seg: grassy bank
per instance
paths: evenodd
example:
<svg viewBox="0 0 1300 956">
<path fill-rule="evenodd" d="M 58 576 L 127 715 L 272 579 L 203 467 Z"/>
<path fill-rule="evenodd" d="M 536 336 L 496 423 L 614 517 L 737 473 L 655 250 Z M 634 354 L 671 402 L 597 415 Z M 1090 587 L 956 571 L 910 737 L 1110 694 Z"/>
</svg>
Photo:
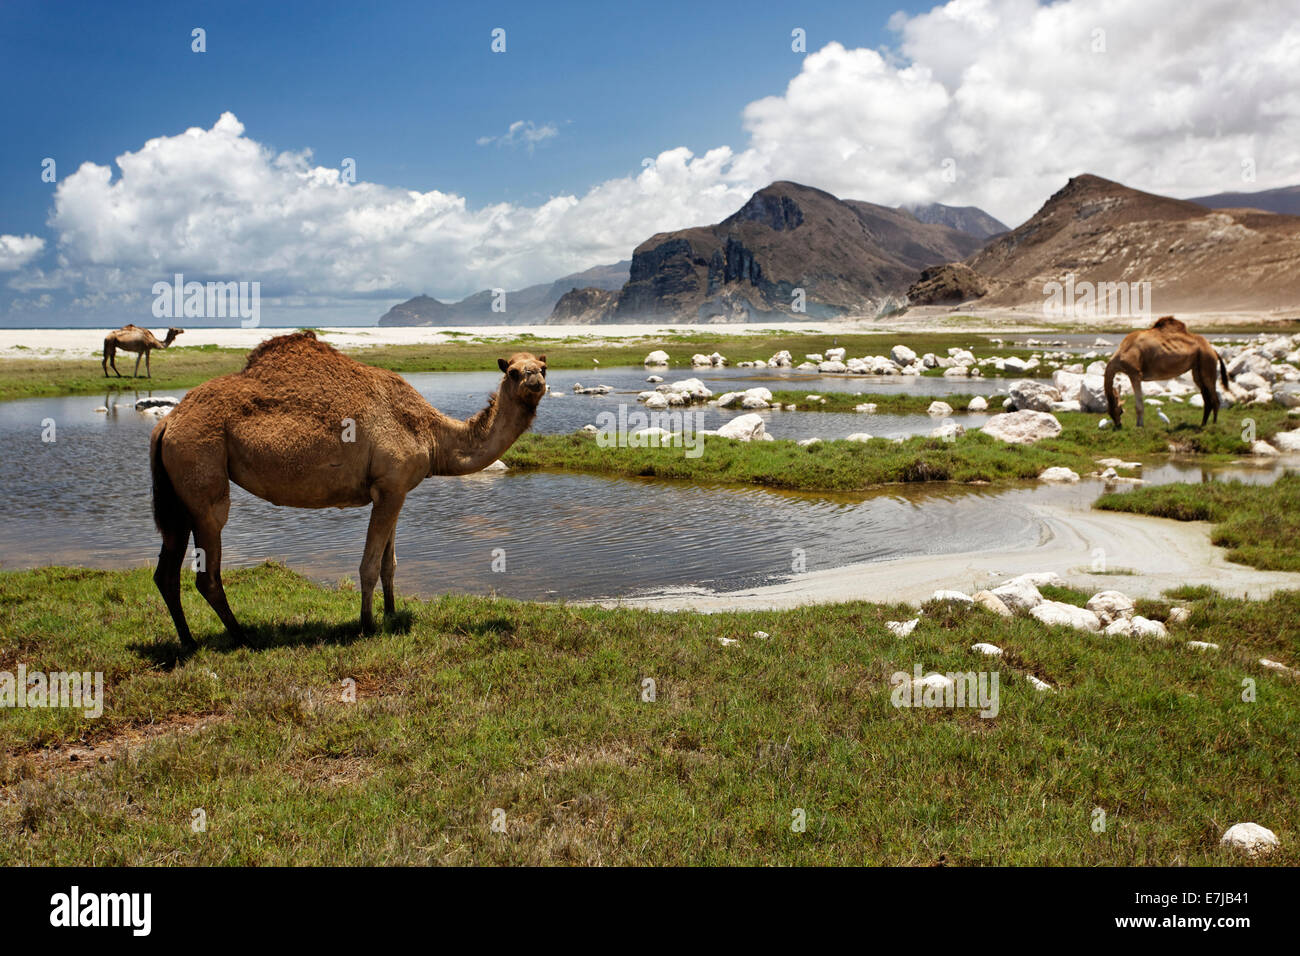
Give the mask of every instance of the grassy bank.
<svg viewBox="0 0 1300 956">
<path fill-rule="evenodd" d="M 1300 475 L 1286 473 L 1271 485 L 1263 486 L 1232 482 L 1169 485 L 1138 489 L 1130 493 L 1105 495 L 1095 504 L 1099 508 L 1191 521 L 1212 521 L 1211 539 L 1214 544 L 1228 549 L 1228 559 L 1266 570 L 1300 571 Z"/>
<path fill-rule="evenodd" d="M 1238 408 L 1221 411 L 1219 424 L 1200 429 L 1200 410 L 1172 403 L 1164 406 L 1172 422 L 1167 426 L 1151 413 L 1146 429 L 1098 429 L 1099 416 L 1079 413 L 1061 413 L 1062 435 L 1030 445 L 1009 445 L 972 430 L 954 441 L 917 436 L 900 443 L 881 437 L 868 442 L 825 441 L 807 447 L 783 440 L 747 443 L 705 436 L 701 456 L 689 459 L 680 447 L 647 448 L 601 447 L 592 436 L 525 434 L 502 459 L 509 467 L 523 470 L 550 469 L 627 477 L 654 477 L 743 484 L 814 491 L 853 491 L 888 483 L 925 481 L 994 482 L 1036 478 L 1045 468 L 1064 465 L 1082 474 L 1098 470 L 1096 459 L 1109 457 L 1148 461 L 1166 458 L 1172 450 L 1202 456 L 1205 462 L 1226 462 L 1249 452 L 1245 420 L 1252 420 L 1261 439 L 1299 424 L 1279 408 Z M 856 402 L 881 400 L 880 412 L 932 402 L 932 397 L 868 396 L 835 400 Z M 862 431 L 872 433 L 872 415 L 862 414 Z"/>
<path fill-rule="evenodd" d="M 1277 831 L 1283 846 L 1268 862 L 1299 864 L 1300 684 L 1254 663 L 1261 655 L 1294 662 L 1300 594 L 1249 604 L 1195 591 L 1190 624 L 1168 642 L 1104 638 L 968 610 L 931 609 L 908 638 L 897 638 L 883 626 L 909 609 L 860 603 L 774 613 L 662 614 L 458 597 L 405 602 L 396 627 L 371 638 L 356 634 L 356 592 L 318 588 L 281 567 L 264 566 L 227 575 L 231 603 L 254 633 L 255 647 L 231 648 L 187 578 L 183 593 L 203 649 L 176 661 L 170 622 L 147 573 L 56 569 L 0 573 L 0 667 L 104 671 L 106 712 L 96 721 L 62 710 L 12 710 L 0 724 L 0 863 L 177 864 L 571 863 L 746 864 L 1203 864 L 1245 862 L 1217 846 L 1229 824 L 1252 819 Z M 1000 713 L 986 720 L 970 709 L 901 709 L 891 706 L 889 677 L 916 665 L 939 672 L 998 669 Z M 1007 655 L 995 665 L 968 650 L 978 640 L 1002 646 Z M 1187 637 L 1221 643 L 1222 652 L 1200 654 L 1181 645 Z M 1258 682 L 1255 703 L 1241 701 L 1243 677 Z M 1029 673 L 1053 683 L 1052 694 L 1032 690 Z M 356 681 L 356 703 L 339 699 L 346 679 Z M 1096 806 L 1107 812 L 1105 833 L 1091 829 Z M 190 828 L 197 808 L 205 813 L 206 833 Z M 655 681 L 655 701 L 641 700 L 646 678 Z M 490 828 L 496 809 L 504 811 L 505 833 Z M 796 810 L 805 813 L 806 831 L 791 831 Z M 1169 605 L 1157 601 L 1140 609 L 1159 616 Z"/>
<path fill-rule="evenodd" d="M 548 366 L 558 369 L 592 368 L 597 361 L 604 367 L 639 366 L 649 352 L 661 348 L 669 353 L 674 370 L 689 370 L 692 354 L 720 352 L 732 363 L 765 359 L 785 348 L 800 362 L 805 355 L 839 345 L 848 348 L 851 355 L 884 352 L 901 340 L 920 352 L 931 351 L 946 354 L 948 347 L 974 348 L 979 354 L 1028 355 L 1028 348 L 991 348 L 988 336 L 953 333 L 913 335 L 901 334 L 837 334 L 833 332 L 778 332 L 737 335 L 706 331 L 676 331 L 666 328 L 662 335 L 609 339 L 597 334 L 577 337 L 549 338 L 525 334 L 495 340 L 469 336 L 438 344 L 387 345 L 343 350 L 363 362 L 402 373 L 436 371 L 493 371 L 498 358 L 521 350 L 547 354 Z M 22 358 L 0 359 L 0 400 L 58 395 L 104 393 L 106 386 L 151 388 L 155 391 L 193 387 L 210 378 L 242 369 L 246 350 L 178 346 L 153 353 L 153 379 L 104 379 L 99 358 L 81 360 Z M 134 356 L 118 355 L 118 368 L 125 373 L 134 367 Z"/>
<path fill-rule="evenodd" d="M 876 404 L 876 414 L 924 414 L 935 400 L 946 402 L 959 413 L 965 410 L 974 394 L 959 394 L 938 396 L 903 393 L 870 393 L 820 392 L 813 388 L 801 390 L 783 390 L 773 391 L 773 402 L 785 405 L 795 405 L 798 411 L 819 411 L 843 413 L 853 413 L 860 404 Z M 991 412 L 1001 411 L 1000 398 L 990 403 Z M 818 400 L 809 401 L 807 395 L 819 395 Z M 865 416 L 864 423 L 869 422 L 871 418 Z"/>
</svg>

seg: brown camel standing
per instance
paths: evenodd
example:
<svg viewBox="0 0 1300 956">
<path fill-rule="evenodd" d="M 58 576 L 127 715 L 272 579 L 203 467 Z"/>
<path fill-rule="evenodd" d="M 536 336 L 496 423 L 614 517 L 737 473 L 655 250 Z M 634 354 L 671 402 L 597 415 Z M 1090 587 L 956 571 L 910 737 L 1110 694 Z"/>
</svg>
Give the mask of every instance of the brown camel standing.
<svg viewBox="0 0 1300 956">
<path fill-rule="evenodd" d="M 373 631 L 372 597 L 377 578 L 382 580 L 386 615 L 394 612 L 395 526 L 406 495 L 428 476 L 476 473 L 498 459 L 531 424 L 546 389 L 546 357 L 522 353 L 497 361 L 505 377 L 485 408 L 463 422 L 441 414 L 396 373 L 360 364 L 305 331 L 269 339 L 250 352 L 243 371 L 213 379 L 193 389 L 155 428 L 150 439 L 154 516 L 163 541 L 154 578 L 174 621 L 182 646 L 194 646 L 180 601 L 180 570 L 193 532 L 198 588 L 234 638 L 242 640 L 242 631 L 228 605 L 221 579 L 221 533 L 228 516 L 230 481 L 272 504 L 304 508 L 372 506 L 360 572 L 362 628 Z"/>
<path fill-rule="evenodd" d="M 169 328 L 165 340 L 159 341 L 149 330 L 128 324 L 122 328 L 108 334 L 104 341 L 102 365 L 105 377 L 108 377 L 108 369 L 111 363 L 114 373 L 121 377 L 115 365 L 115 351 L 120 350 L 137 354 L 133 377 L 138 377 L 138 369 L 142 356 L 146 363 L 147 377 L 151 377 L 149 354 L 153 349 L 169 347 L 178 335 L 183 333 L 184 329 Z"/>
<path fill-rule="evenodd" d="M 1157 320 L 1151 328 L 1132 332 L 1125 337 L 1105 368 L 1104 385 L 1109 414 L 1118 429 L 1124 409 L 1113 383 L 1116 374 L 1122 373 L 1128 376 L 1134 391 L 1138 428 L 1143 427 L 1143 404 L 1142 382 L 1172 379 L 1190 370 L 1203 398 L 1203 427 L 1213 413 L 1215 424 L 1220 405 L 1215 374 L 1220 375 L 1225 388 L 1229 385 L 1225 364 L 1206 337 L 1189 332 L 1185 324 L 1170 315 Z"/>
</svg>

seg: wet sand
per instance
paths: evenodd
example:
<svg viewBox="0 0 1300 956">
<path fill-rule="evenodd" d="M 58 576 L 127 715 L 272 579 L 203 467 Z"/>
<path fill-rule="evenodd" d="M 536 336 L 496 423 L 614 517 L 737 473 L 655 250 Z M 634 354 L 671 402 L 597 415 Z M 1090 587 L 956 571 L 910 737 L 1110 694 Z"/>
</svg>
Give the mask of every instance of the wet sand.
<svg viewBox="0 0 1300 956">
<path fill-rule="evenodd" d="M 825 571 L 808 572 L 781 583 L 722 593 L 693 589 L 671 589 L 621 600 L 593 602 L 604 606 L 712 612 L 736 610 L 780 610 L 811 604 L 858 600 L 920 604 L 939 588 L 970 592 L 992 587 L 1022 573 L 1055 571 L 1070 585 L 1089 591 L 1114 589 L 1135 597 L 1158 598 L 1163 591 L 1183 585 L 1207 585 L 1231 596 L 1262 598 L 1278 590 L 1300 589 L 1300 573 L 1263 571 L 1226 561 L 1224 549 L 1211 545 L 1209 522 L 1186 522 L 1136 515 L 1034 504 L 1029 507 L 1041 525 L 1038 546 L 919 556 L 887 561 L 853 564 Z M 1112 572 L 1123 569 L 1134 573 L 1093 574 L 1093 564 L 1100 553 Z"/>
</svg>

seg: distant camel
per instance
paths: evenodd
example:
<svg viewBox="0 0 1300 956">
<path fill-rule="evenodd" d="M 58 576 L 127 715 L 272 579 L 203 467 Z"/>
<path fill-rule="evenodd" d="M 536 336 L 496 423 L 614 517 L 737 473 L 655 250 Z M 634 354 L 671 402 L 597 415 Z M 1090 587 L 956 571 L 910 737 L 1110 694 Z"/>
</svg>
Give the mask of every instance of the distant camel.
<svg viewBox="0 0 1300 956">
<path fill-rule="evenodd" d="M 1215 424 L 1220 406 L 1215 373 L 1220 376 L 1226 389 L 1229 385 L 1226 368 L 1221 357 L 1206 338 L 1188 331 L 1184 323 L 1170 315 L 1157 320 L 1151 328 L 1132 332 L 1125 337 L 1106 366 L 1104 384 L 1109 414 L 1117 428 L 1121 427 L 1122 406 L 1113 383 L 1116 373 L 1126 374 L 1133 386 L 1138 428 L 1143 427 L 1143 405 L 1142 382 L 1172 379 L 1190 370 L 1203 398 L 1203 428 L 1213 413 Z"/>
<path fill-rule="evenodd" d="M 547 387 L 545 357 L 522 353 L 497 361 L 505 376 L 486 407 L 463 422 L 443 415 L 395 372 L 362 365 L 304 331 L 269 339 L 251 351 L 243 371 L 213 379 L 193 389 L 152 431 L 151 448 L 154 516 L 163 541 L 154 578 L 170 612 L 183 648 L 194 646 L 180 600 L 180 571 L 192 531 L 196 549 L 197 587 L 237 641 L 245 636 L 228 605 L 221 579 L 221 533 L 229 512 L 230 481 L 272 504 L 302 508 L 357 507 L 373 504 L 360 570 L 362 628 L 373 631 L 372 597 L 377 578 L 382 580 L 386 615 L 394 613 L 395 527 L 405 496 L 428 476 L 473 474 L 496 461 L 531 424 Z"/>
<path fill-rule="evenodd" d="M 146 364 L 147 376 L 151 378 L 149 355 L 154 348 L 168 348 L 178 335 L 183 333 L 184 329 L 169 328 L 165 340 L 159 341 L 150 331 L 128 323 L 120 329 L 108 334 L 104 341 L 102 365 L 105 377 L 108 378 L 108 367 L 111 365 L 115 374 L 121 376 L 115 365 L 115 351 L 120 350 L 137 354 L 135 369 L 132 377 L 138 377 L 138 369 L 142 356 Z"/>
</svg>

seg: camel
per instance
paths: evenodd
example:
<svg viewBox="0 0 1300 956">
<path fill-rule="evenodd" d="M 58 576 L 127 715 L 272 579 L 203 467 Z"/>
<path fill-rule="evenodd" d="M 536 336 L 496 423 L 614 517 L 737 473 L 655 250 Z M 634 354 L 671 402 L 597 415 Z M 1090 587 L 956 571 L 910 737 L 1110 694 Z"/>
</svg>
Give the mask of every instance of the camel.
<svg viewBox="0 0 1300 956">
<path fill-rule="evenodd" d="M 532 423 L 546 389 L 546 358 L 522 352 L 497 362 L 504 376 L 487 406 L 463 422 L 443 415 L 397 374 L 347 358 L 307 330 L 268 339 L 250 352 L 244 370 L 213 379 L 191 390 L 152 432 L 150 450 L 155 521 L 163 540 L 154 578 L 172 617 L 183 649 L 195 647 L 180 601 L 180 570 L 193 532 L 197 587 L 235 640 L 246 638 L 227 602 L 221 578 L 221 533 L 230 512 L 230 481 L 274 505 L 307 508 L 372 506 L 360 570 L 362 630 L 375 631 L 372 598 L 377 578 L 382 581 L 385 615 L 394 614 L 395 526 L 406 495 L 429 476 L 473 474 L 496 461 Z"/>
<path fill-rule="evenodd" d="M 1151 328 L 1132 332 L 1124 338 L 1105 368 L 1104 385 L 1109 414 L 1117 429 L 1121 427 L 1123 405 L 1114 386 L 1114 377 L 1120 373 L 1127 374 L 1134 391 L 1138 428 L 1143 427 L 1143 404 L 1142 381 L 1170 380 L 1190 370 L 1203 398 L 1203 428 L 1213 413 L 1215 424 L 1220 406 L 1215 373 L 1221 376 L 1224 387 L 1228 387 L 1227 371 L 1222 359 L 1207 339 L 1200 335 L 1189 332 L 1185 324 L 1172 316 L 1163 316 Z"/>
<path fill-rule="evenodd" d="M 121 328 L 108 334 L 104 341 L 102 365 L 106 379 L 110 363 L 117 377 L 122 377 L 115 364 L 115 352 L 119 350 L 136 353 L 137 357 L 133 377 L 138 377 L 138 369 L 142 356 L 146 363 L 147 377 L 152 378 L 149 357 L 151 350 L 159 348 L 166 349 L 185 330 L 172 327 L 168 329 L 165 340 L 159 341 L 149 330 L 128 324 Z"/>
</svg>

